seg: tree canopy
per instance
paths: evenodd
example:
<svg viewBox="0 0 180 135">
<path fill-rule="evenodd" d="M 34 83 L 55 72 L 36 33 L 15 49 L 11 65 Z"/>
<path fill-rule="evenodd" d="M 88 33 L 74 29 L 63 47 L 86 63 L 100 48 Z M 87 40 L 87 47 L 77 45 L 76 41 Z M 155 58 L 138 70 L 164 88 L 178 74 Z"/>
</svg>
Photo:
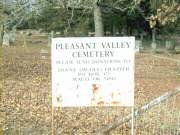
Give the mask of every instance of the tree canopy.
<svg viewBox="0 0 180 135">
<path fill-rule="evenodd" d="M 173 23 L 178 20 L 179 16 L 180 8 L 179 0 L 118 0 L 9 0 L 9 5 L 4 8 L 4 12 L 7 16 L 3 24 L 9 28 L 16 27 L 21 29 L 24 28 L 31 28 L 42 29 L 46 31 L 52 31 L 50 30 L 59 31 L 63 33 L 70 33 L 80 35 L 87 35 L 88 31 L 94 31 L 100 34 L 108 31 L 112 33 L 121 33 L 125 32 L 127 34 L 137 33 L 145 31 L 149 32 L 150 28 L 159 26 L 163 27 L 164 26 Z"/>
</svg>

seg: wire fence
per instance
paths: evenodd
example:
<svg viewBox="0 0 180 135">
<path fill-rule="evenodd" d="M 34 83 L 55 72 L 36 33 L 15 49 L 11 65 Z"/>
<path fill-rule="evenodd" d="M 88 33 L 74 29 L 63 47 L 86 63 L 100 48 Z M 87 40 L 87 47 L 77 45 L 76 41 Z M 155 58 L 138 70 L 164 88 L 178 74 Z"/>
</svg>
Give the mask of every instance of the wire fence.
<svg viewBox="0 0 180 135">
<path fill-rule="evenodd" d="M 111 124 L 128 116 L 131 112 L 131 108 L 123 107 L 99 107 L 63 108 L 55 108 L 53 117 L 52 119 L 51 84 L 50 48 L 46 47 L 42 48 L 32 47 L 10 47 L 8 48 L 1 48 L 3 52 L 2 61 L 0 68 L 3 77 L 1 79 L 2 87 L 0 106 L 0 124 L 3 134 L 8 135 L 50 135 L 54 130 L 54 134 L 61 135 L 87 135 L 95 134 L 103 128 Z M 175 54 L 167 58 L 163 54 L 153 55 L 148 53 L 136 54 L 135 91 L 135 110 L 141 110 L 141 107 L 147 104 L 168 91 L 169 92 L 173 91 L 180 83 L 180 64 L 178 60 L 179 54 Z M 145 111 L 134 120 L 134 132 L 138 135 L 180 135 L 180 96 L 177 92 L 177 94 Z M 114 135 L 126 135 L 131 134 L 131 119 L 130 119 L 124 123 L 119 125 L 111 130 L 109 130 L 107 134 Z M 51 124 L 54 119 L 54 128 Z"/>
</svg>

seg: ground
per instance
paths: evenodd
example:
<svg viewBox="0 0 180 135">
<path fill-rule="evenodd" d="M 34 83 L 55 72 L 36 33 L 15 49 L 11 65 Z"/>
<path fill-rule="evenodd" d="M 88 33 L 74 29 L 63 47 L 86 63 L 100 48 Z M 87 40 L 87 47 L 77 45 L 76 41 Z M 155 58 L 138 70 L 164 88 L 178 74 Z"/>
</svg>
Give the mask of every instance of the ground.
<svg viewBox="0 0 180 135">
<path fill-rule="evenodd" d="M 130 112 L 130 108 L 121 107 L 97 108 L 96 107 L 90 108 L 56 108 L 54 112 L 54 127 L 52 130 L 51 85 L 51 76 L 50 53 L 50 47 L 46 46 L 37 46 L 21 46 L 1 48 L 2 55 L 1 60 L 0 71 L 2 74 L 1 82 L 3 89 L 1 92 L 0 120 L 0 124 L 3 128 L 4 134 L 12 135 L 17 134 L 30 134 L 34 135 L 39 134 L 50 134 L 53 129 L 56 134 L 63 134 L 67 135 L 74 134 L 91 134 L 98 129 L 112 122 L 116 119 L 125 116 Z M 135 109 L 137 109 L 159 96 L 160 96 L 166 92 L 174 91 L 180 84 L 180 54 L 174 54 L 168 55 L 163 53 L 161 54 L 153 54 L 145 51 L 144 53 L 136 54 L 135 69 Z M 142 134 L 140 130 L 145 131 L 142 133 L 151 132 L 158 132 L 162 129 L 165 134 L 168 134 L 166 126 L 168 125 L 166 121 L 171 120 L 171 122 L 168 127 L 172 133 L 177 133 L 177 121 L 180 113 L 179 95 L 174 98 L 167 101 L 166 104 L 162 104 L 153 110 L 148 112 L 136 122 L 137 133 Z M 128 124 L 115 129 L 111 134 L 115 135 L 130 134 L 130 128 Z M 43 48 L 48 52 L 44 57 L 40 53 Z M 160 125 L 167 125 L 162 127 L 158 125 L 157 114 L 159 115 L 158 119 L 162 122 Z M 148 131 L 147 126 L 152 126 L 153 131 Z"/>
</svg>

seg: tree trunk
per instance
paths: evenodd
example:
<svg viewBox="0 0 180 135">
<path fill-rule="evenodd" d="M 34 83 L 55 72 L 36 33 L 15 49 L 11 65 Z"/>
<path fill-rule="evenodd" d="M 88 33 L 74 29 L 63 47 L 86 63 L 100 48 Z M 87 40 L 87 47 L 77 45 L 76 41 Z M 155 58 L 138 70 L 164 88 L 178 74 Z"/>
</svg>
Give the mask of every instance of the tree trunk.
<svg viewBox="0 0 180 135">
<path fill-rule="evenodd" d="M 152 44 L 151 42 L 152 51 L 155 52 L 157 47 L 156 42 L 156 28 L 153 28 L 152 31 Z"/>
<path fill-rule="evenodd" d="M 152 42 L 155 43 L 156 41 L 156 28 L 153 28 L 152 31 Z"/>
<path fill-rule="evenodd" d="M 94 2 L 94 18 L 95 32 L 95 36 L 97 37 L 104 36 L 104 28 L 103 24 L 102 13 L 100 8 L 97 3 L 97 2 L 98 1 Z"/>
</svg>

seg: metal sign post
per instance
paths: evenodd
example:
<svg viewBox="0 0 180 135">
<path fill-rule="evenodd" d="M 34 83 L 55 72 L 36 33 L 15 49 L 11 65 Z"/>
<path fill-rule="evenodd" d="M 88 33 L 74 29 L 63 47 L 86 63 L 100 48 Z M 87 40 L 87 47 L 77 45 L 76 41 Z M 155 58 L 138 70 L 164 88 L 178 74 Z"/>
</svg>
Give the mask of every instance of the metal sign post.
<svg viewBox="0 0 180 135">
<path fill-rule="evenodd" d="M 131 125 L 131 135 L 134 135 L 134 107 L 135 106 L 131 107 L 131 111 L 132 115 L 131 118 L 132 116 Z"/>
<path fill-rule="evenodd" d="M 55 109 L 52 105 L 52 118 L 51 125 L 52 131 L 52 135 L 55 135 L 54 126 L 54 113 Z"/>
</svg>

